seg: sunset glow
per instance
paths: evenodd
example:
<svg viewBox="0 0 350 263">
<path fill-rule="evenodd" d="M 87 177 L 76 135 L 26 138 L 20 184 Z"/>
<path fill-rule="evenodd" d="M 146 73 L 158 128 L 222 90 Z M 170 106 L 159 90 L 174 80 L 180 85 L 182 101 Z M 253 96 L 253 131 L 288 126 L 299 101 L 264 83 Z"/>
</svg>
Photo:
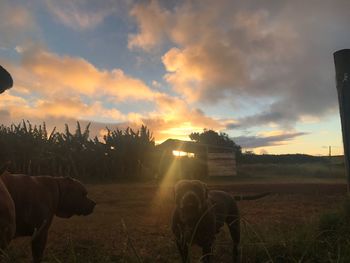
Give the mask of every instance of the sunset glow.
<svg viewBox="0 0 350 263">
<path fill-rule="evenodd" d="M 195 154 L 193 153 L 186 152 L 174 150 L 173 149 L 172 154 L 176 157 L 184 157 L 186 156 L 190 158 L 194 158 L 195 156 Z"/>
<path fill-rule="evenodd" d="M 325 1 L 316 5 L 310 2 L 300 2 L 286 1 L 277 5 L 252 1 L 220 1 L 214 5 L 211 1 L 57 1 L 41 0 L 37 1 L 5 0 L 0 2 L 0 15 L 5 22 L 0 27 L 0 64 L 10 72 L 14 80 L 14 87 L 0 96 L 0 124 L 17 123 L 24 119 L 36 124 L 46 122 L 49 130 L 55 127 L 62 131 L 65 123 L 74 126 L 77 119 L 84 124 L 92 122 L 90 136 L 102 138 L 106 127 L 113 129 L 131 127 L 136 129 L 145 124 L 151 131 L 157 144 L 169 138 L 189 140 L 189 134 L 209 129 L 226 133 L 245 150 L 250 150 L 256 153 L 304 153 L 316 155 L 328 155 L 324 147 L 332 145 L 334 154 L 342 154 L 343 150 L 332 55 L 335 50 L 350 47 L 348 32 L 350 4 L 346 1 Z M 313 10 L 311 19 L 309 10 Z"/>
</svg>

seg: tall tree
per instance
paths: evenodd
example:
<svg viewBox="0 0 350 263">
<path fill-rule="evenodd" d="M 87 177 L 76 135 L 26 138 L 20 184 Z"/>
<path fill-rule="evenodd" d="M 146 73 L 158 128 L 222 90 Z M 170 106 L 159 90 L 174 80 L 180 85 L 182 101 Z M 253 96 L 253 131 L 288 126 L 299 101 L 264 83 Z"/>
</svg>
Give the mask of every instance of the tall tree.
<svg viewBox="0 0 350 263">
<path fill-rule="evenodd" d="M 237 145 L 231 138 L 229 138 L 228 134 L 220 132 L 220 133 L 216 132 L 216 131 L 204 129 L 202 133 L 196 132 L 190 134 L 189 136 L 191 140 L 199 143 L 217 146 L 232 148 L 238 157 L 239 156 L 241 155 L 241 146 Z"/>
</svg>

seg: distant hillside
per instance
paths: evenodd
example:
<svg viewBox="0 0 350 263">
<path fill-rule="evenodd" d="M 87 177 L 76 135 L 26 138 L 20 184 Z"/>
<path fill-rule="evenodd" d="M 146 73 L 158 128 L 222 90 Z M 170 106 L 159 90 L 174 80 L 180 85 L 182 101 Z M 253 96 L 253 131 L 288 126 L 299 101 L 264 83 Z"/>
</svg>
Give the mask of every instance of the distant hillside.
<svg viewBox="0 0 350 263">
<path fill-rule="evenodd" d="M 279 155 L 265 154 L 261 155 L 253 154 L 242 154 L 238 159 L 239 163 L 251 164 L 260 163 L 271 163 L 288 164 L 315 163 L 319 162 L 320 163 L 326 163 L 330 162 L 329 156 L 315 156 L 303 154 L 285 154 Z M 333 163 L 344 163 L 343 156 L 332 156 L 331 161 Z"/>
</svg>

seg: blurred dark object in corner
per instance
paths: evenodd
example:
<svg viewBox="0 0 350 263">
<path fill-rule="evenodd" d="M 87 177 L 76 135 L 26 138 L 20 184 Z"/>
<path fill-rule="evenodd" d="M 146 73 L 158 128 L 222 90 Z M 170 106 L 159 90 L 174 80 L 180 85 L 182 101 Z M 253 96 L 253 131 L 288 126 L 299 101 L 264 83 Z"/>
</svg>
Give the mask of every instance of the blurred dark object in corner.
<svg viewBox="0 0 350 263">
<path fill-rule="evenodd" d="M 11 164 L 11 161 L 7 161 L 3 164 L 0 164 L 0 177 L 5 171 L 9 171 L 9 168 Z"/>
<path fill-rule="evenodd" d="M 10 89 L 13 85 L 13 80 L 9 72 L 0 65 L 0 94 L 4 92 L 5 90 Z"/>
</svg>

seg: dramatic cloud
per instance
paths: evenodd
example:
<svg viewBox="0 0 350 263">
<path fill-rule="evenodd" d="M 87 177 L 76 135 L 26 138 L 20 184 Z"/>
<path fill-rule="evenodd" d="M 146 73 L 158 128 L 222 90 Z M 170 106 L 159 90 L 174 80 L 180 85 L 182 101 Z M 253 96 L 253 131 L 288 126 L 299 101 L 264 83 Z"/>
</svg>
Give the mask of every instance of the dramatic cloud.
<svg viewBox="0 0 350 263">
<path fill-rule="evenodd" d="M 130 15 L 136 18 L 140 27 L 141 34 L 130 34 L 128 47 L 130 48 L 139 47 L 143 49 L 148 50 L 159 44 L 162 41 L 164 32 L 166 29 L 168 23 L 167 18 L 169 12 L 162 10 L 156 1 L 151 1 L 149 5 L 147 4 L 143 4 L 135 5 L 130 12 Z"/>
<path fill-rule="evenodd" d="M 13 89 L 0 97 L 1 123 L 8 124 L 26 119 L 38 123 L 49 120 L 66 120 L 71 123 L 75 120 L 79 120 L 121 123 L 122 122 L 134 122 L 136 113 L 131 112 L 126 114 L 121 113 L 116 107 L 120 101 L 149 101 L 160 95 L 153 91 L 140 80 L 127 75 L 120 69 L 107 70 L 99 69 L 87 61 L 79 57 L 61 56 L 39 47 L 30 48 L 21 48 L 20 59 L 17 64 L 4 59 L 0 60 L 0 64 L 4 65 L 11 73 L 15 81 Z"/>
<path fill-rule="evenodd" d="M 45 119 L 52 118 L 68 118 L 79 120 L 87 120 L 96 118 L 102 116 L 107 120 L 124 121 L 128 118 L 115 109 L 107 109 L 102 106 L 101 102 L 97 101 L 91 104 L 87 104 L 76 98 L 67 98 L 63 99 L 59 98 L 51 100 L 41 98 L 33 100 L 27 100 L 18 96 L 11 95 L 8 93 L 4 93 L 1 97 L 0 111 L 4 114 L 4 118 L 1 119 L 2 123 L 18 122 L 22 119 L 35 119 L 44 121 Z"/>
<path fill-rule="evenodd" d="M 29 7 L 25 4 L 20 5 L 8 0 L 2 0 L 0 3 L 0 15 L 1 19 L 0 28 L 0 48 L 11 48 L 16 45 L 22 42 L 27 40 L 29 37 L 33 38 L 33 33 L 37 31 L 37 28 L 35 20 L 32 15 L 29 11 Z"/>
<path fill-rule="evenodd" d="M 189 140 L 188 135 L 193 132 L 202 132 L 204 128 L 219 130 L 223 129 L 225 127 L 224 123 L 220 120 L 206 116 L 201 110 L 192 107 L 182 99 L 169 96 L 161 93 L 156 100 L 156 111 L 147 115 L 142 117 L 142 123 L 146 124 L 155 134 L 157 141 L 161 141 L 170 137 L 180 139 Z"/>
<path fill-rule="evenodd" d="M 2 0 L 0 4 L 0 15 L 2 19 L 0 26 L 0 64 L 10 71 L 14 79 L 14 88 L 0 95 L 0 119 L 3 124 L 29 119 L 35 123 L 46 122 L 48 126 L 62 128 L 65 121 L 73 127 L 76 119 L 85 124 L 92 120 L 92 135 L 102 135 L 106 126 L 113 128 L 140 127 L 143 123 L 152 130 L 157 141 L 169 138 L 188 139 L 188 134 L 195 131 L 200 132 L 205 128 L 237 134 L 244 133 L 245 137 L 240 137 L 243 146 L 273 146 L 286 143 L 296 145 L 303 133 L 296 130 L 300 126 L 307 131 L 316 131 L 320 125 L 339 125 L 328 120 L 338 114 L 337 98 L 334 81 L 333 50 L 350 47 L 350 39 L 348 35 L 350 2 L 345 0 L 325 1 L 314 0 L 260 1 L 249 0 L 243 1 L 219 0 L 214 2 L 209 0 L 158 1 L 112 0 L 97 1 L 89 0 L 38 0 L 26 2 L 19 0 Z M 281 130 L 279 134 L 261 134 L 264 128 Z M 305 124 L 311 122 L 315 125 L 309 129 Z M 251 127 L 261 126 L 259 130 Z"/>
<path fill-rule="evenodd" d="M 16 81 L 13 89 L 9 92 L 4 93 L 0 98 L 0 111 L 3 125 L 19 122 L 23 119 L 28 119 L 37 124 L 46 121 L 49 127 L 57 126 L 59 130 L 64 127 L 62 122 L 66 122 L 74 126 L 74 122 L 78 120 L 84 122 L 93 121 L 92 135 L 97 135 L 107 126 L 113 128 L 125 128 L 129 126 L 136 129 L 145 124 L 152 130 L 157 141 L 161 141 L 170 137 L 188 139 L 188 135 L 194 131 L 201 131 L 204 127 L 214 129 L 222 129 L 226 126 L 219 120 L 207 116 L 199 109 L 194 108 L 181 98 L 159 92 L 159 88 L 154 91 L 141 81 L 125 74 L 121 69 L 105 70 L 99 69 L 87 61 L 79 57 L 61 56 L 38 47 L 36 48 L 21 48 L 19 65 L 5 60 L 0 60 L 0 63 L 8 68 Z M 145 102 L 153 104 L 153 109 L 145 112 L 134 112 L 122 113 L 118 108 L 118 103 L 126 101 L 133 102 Z"/>
<path fill-rule="evenodd" d="M 72 28 L 76 30 L 81 30 L 92 29 L 94 28 L 104 21 L 104 19 L 113 14 L 116 10 L 116 5 L 112 1 L 106 0 L 108 1 L 74 0 L 55 1 L 53 0 L 45 0 L 48 9 L 56 18 L 60 22 L 66 26 Z"/>
<path fill-rule="evenodd" d="M 291 140 L 296 139 L 294 138 L 301 136 L 306 135 L 309 133 L 299 132 L 296 132 L 292 133 L 283 133 L 275 135 L 265 136 L 241 136 L 233 138 L 234 141 L 243 148 L 248 149 L 256 148 L 260 147 L 275 146 L 284 144 Z"/>
<path fill-rule="evenodd" d="M 123 114 L 116 109 L 106 109 L 99 101 L 92 104 L 86 104 L 77 98 L 46 100 L 39 99 L 32 103 L 22 98 L 5 93 L 0 99 L 0 111 L 1 123 L 8 125 L 19 122 L 23 119 L 28 119 L 35 124 L 46 122 L 48 128 L 57 127 L 58 130 L 63 130 L 65 122 L 74 128 L 77 120 L 86 126 L 88 122 L 92 122 L 91 131 L 91 136 L 99 136 L 102 131 L 107 127 L 113 129 L 118 128 L 123 129 L 130 127 L 137 130 L 141 125 L 145 125 L 152 131 L 154 136 L 158 142 L 170 138 L 168 137 L 189 140 L 188 135 L 193 132 L 200 132 L 206 127 L 217 130 L 225 127 L 219 120 L 208 117 L 199 109 L 193 109 L 183 100 L 168 96 L 164 94 L 159 94 L 156 100 L 156 110 L 152 112 Z"/>
<path fill-rule="evenodd" d="M 183 1 L 170 8 L 162 5 L 156 1 L 152 1 L 148 4 L 136 4 L 131 13 L 139 25 L 139 32 L 129 37 L 129 47 L 138 47 L 147 51 L 164 42 L 170 47 L 162 59 L 167 72 L 165 79 L 178 93 L 189 102 L 214 103 L 229 99 L 235 104 L 246 97 L 259 98 L 261 106 L 255 114 L 241 117 L 240 127 L 263 125 L 271 123 L 289 127 L 309 116 L 321 117 L 334 112 L 337 108 L 332 52 L 337 49 L 350 45 L 350 40 L 346 37 L 350 20 L 348 13 L 350 2 L 341 0 L 333 2 L 305 1 L 285 1 L 278 3 L 269 0 L 263 4 L 252 1 L 237 2 L 226 0 L 217 1 L 215 5 L 208 1 Z"/>
<path fill-rule="evenodd" d="M 14 69 L 18 76 L 26 76 L 25 83 L 19 82 L 28 88 L 32 92 L 43 94 L 47 97 L 65 96 L 69 97 L 72 95 L 84 95 L 96 98 L 100 98 L 104 96 L 108 96 L 109 100 L 119 101 L 128 99 L 139 100 L 151 100 L 154 96 L 154 92 L 140 80 L 126 75 L 121 69 L 105 70 L 97 68 L 86 60 L 78 57 L 65 56 L 61 56 L 43 49 L 31 48 L 24 50 L 22 54 L 21 66 L 18 72 Z"/>
<path fill-rule="evenodd" d="M 225 128 L 225 124 L 222 120 L 209 117 L 199 109 L 191 107 L 189 104 L 180 98 L 170 96 L 166 94 L 161 94 L 159 93 L 154 100 L 155 104 L 155 110 L 150 112 L 136 113 L 131 113 L 126 116 L 126 121 L 117 125 L 117 127 L 125 128 L 127 127 L 138 128 L 142 125 L 146 125 L 152 132 L 157 142 L 160 142 L 166 139 L 171 138 L 189 140 L 188 135 L 193 132 L 202 132 L 204 128 L 220 130 Z"/>
</svg>

